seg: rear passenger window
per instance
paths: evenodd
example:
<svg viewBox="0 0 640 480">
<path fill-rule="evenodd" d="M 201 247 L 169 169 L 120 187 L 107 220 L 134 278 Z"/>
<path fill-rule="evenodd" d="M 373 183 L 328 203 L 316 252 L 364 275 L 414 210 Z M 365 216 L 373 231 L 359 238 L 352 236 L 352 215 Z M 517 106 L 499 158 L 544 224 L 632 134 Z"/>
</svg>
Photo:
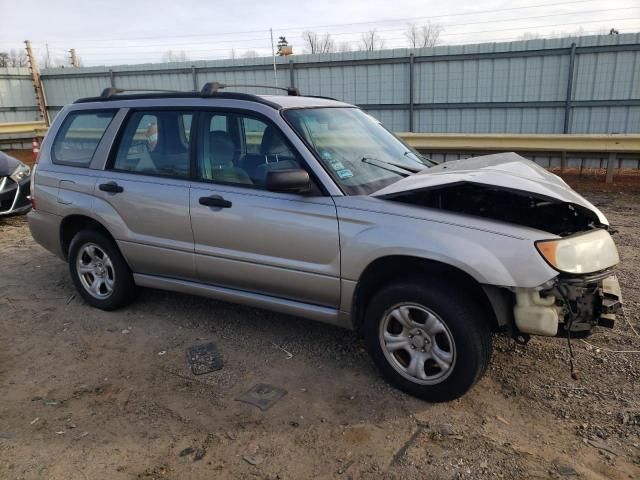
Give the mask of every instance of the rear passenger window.
<svg viewBox="0 0 640 480">
<path fill-rule="evenodd" d="M 144 112 L 140 111 L 132 114 L 126 124 L 113 166 L 116 170 L 182 178 L 188 178 L 190 170 L 190 152 L 192 112 L 170 111 Z"/>
<path fill-rule="evenodd" d="M 56 164 L 83 167 L 88 167 L 91 162 L 98 145 L 115 114 L 116 110 L 97 112 L 79 112 L 71 113 L 66 117 L 54 142 L 52 150 L 52 161 Z"/>
</svg>

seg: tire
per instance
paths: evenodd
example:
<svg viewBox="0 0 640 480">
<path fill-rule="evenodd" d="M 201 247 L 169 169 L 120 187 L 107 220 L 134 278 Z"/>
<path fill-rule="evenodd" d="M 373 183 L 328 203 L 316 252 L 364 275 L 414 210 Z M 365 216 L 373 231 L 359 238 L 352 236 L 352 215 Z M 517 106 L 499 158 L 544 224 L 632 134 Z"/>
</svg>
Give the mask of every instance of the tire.
<svg viewBox="0 0 640 480">
<path fill-rule="evenodd" d="M 472 299 L 456 292 L 460 290 L 455 285 L 426 278 L 394 283 L 380 290 L 371 300 L 366 310 L 363 328 L 364 337 L 369 353 L 385 378 L 392 384 L 409 394 L 431 402 L 444 402 L 453 400 L 465 394 L 484 374 L 490 361 L 492 352 L 492 334 L 485 310 Z"/>
<path fill-rule="evenodd" d="M 113 241 L 102 233 L 96 230 L 83 230 L 76 234 L 72 240 L 69 249 L 69 266 L 72 279 L 79 293 L 88 304 L 100 309 L 110 311 L 129 305 L 135 296 L 135 285 L 131 271 L 119 250 Z"/>
</svg>

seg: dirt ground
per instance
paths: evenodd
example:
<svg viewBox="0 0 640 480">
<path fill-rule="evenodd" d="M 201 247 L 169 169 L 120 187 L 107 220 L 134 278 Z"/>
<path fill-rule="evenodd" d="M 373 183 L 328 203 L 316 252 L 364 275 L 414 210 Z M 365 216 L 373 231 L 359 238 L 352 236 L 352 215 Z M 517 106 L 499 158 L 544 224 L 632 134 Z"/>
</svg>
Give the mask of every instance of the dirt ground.
<svg viewBox="0 0 640 480">
<path fill-rule="evenodd" d="M 525 348 L 498 336 L 489 373 L 462 399 L 446 404 L 428 404 L 394 390 L 379 377 L 360 342 L 351 332 L 291 317 L 195 297 L 143 289 L 134 305 L 110 314 L 89 307 L 76 295 L 65 264 L 33 242 L 24 218 L 0 219 L 0 479 L 201 479 L 226 478 L 285 479 L 328 478 L 379 479 L 535 478 L 640 479 L 640 337 L 631 329 L 640 330 L 640 195 L 620 186 L 603 189 L 600 183 L 584 194 L 601 207 L 617 231 L 615 237 L 622 257 L 619 274 L 625 298 L 626 320 L 620 319 L 613 331 L 601 329 L 586 341 L 574 341 L 579 380 L 570 379 L 565 339 L 534 338 Z M 185 351 L 189 346 L 214 340 L 224 359 L 224 368 L 198 377 L 189 371 Z M 265 412 L 235 399 L 259 382 L 274 385 L 289 392 Z"/>
</svg>

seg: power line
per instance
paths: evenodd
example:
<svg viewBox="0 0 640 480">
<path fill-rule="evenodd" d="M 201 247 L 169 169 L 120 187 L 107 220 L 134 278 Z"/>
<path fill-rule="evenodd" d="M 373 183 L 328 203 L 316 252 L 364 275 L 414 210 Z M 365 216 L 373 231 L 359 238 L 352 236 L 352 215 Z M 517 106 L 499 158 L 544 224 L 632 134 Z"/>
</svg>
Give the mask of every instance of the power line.
<svg viewBox="0 0 640 480">
<path fill-rule="evenodd" d="M 572 25 L 585 25 L 597 23 L 629 21 L 640 20 L 640 17 L 624 18 L 598 20 L 590 21 L 566 22 L 555 24 L 522 26 L 500 29 L 483 30 L 467 32 L 447 33 L 442 33 L 440 37 L 447 37 L 465 35 L 469 35 L 520 30 L 526 30 L 557 27 Z M 132 52 L 133 51 L 119 52 L 93 52 L 89 49 L 80 52 L 80 56 L 121 56 L 140 55 L 157 53 L 161 54 L 167 52 L 167 50 L 147 50 Z M 192 52 L 215 52 L 224 51 L 228 52 L 231 48 L 194 48 L 188 50 Z M 254 45 L 243 47 L 248 50 L 269 48 L 265 45 Z M 401 35 L 396 37 L 382 37 L 383 40 L 392 40 L 407 39 Z M 360 42 L 360 40 L 347 40 L 346 43 Z"/>
<path fill-rule="evenodd" d="M 476 15 L 482 14 L 503 12 L 546 7 L 551 6 L 563 6 L 575 4 L 592 2 L 598 0 L 573 0 L 564 2 L 555 2 L 524 6 L 505 8 L 464 12 L 415 17 L 409 17 L 379 20 L 320 25 L 311 25 L 293 28 L 288 28 L 282 27 L 273 29 L 283 33 L 305 29 L 318 29 L 336 27 L 341 27 L 359 25 L 370 25 L 387 23 L 406 22 L 428 19 Z M 125 41 L 171 38 L 184 38 L 224 36 L 236 34 L 257 33 L 263 33 L 268 32 L 268 29 L 264 29 L 235 32 L 231 31 L 221 32 L 214 34 L 203 34 L 148 36 L 121 38 L 108 38 L 96 39 L 95 37 L 89 38 L 75 38 L 68 40 L 74 42 L 102 42 Z"/>
<path fill-rule="evenodd" d="M 535 16 L 519 17 L 497 20 L 486 20 L 473 22 L 452 24 L 438 24 L 445 29 L 453 27 L 458 27 L 474 25 L 513 22 L 524 20 L 556 17 L 572 15 L 581 15 L 628 10 L 632 10 L 640 7 L 635 6 L 618 8 L 567 12 L 563 13 Z M 129 49 L 155 47 L 168 47 L 173 48 L 183 46 L 205 45 L 215 43 L 216 45 L 221 44 L 230 44 L 237 45 L 243 42 L 251 42 L 265 40 L 266 37 L 255 37 L 251 38 L 222 40 L 220 41 L 210 41 L 174 43 L 147 44 L 141 45 L 127 45 L 91 46 L 84 49 L 90 51 L 102 49 L 125 48 Z M 356 31 L 354 32 L 346 32 L 330 33 L 332 37 L 355 35 L 365 33 L 365 31 Z M 397 28 L 395 29 L 377 30 L 378 33 L 401 32 L 405 29 Z M 66 49 L 66 47 L 56 47 Z M 604 19 L 601 21 L 608 21 Z"/>
</svg>

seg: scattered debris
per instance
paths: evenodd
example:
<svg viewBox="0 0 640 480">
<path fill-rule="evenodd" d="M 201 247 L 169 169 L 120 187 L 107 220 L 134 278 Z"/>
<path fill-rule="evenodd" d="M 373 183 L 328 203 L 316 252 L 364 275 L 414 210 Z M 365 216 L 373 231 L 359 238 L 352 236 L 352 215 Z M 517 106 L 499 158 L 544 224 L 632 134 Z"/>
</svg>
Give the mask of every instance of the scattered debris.
<svg viewBox="0 0 640 480">
<path fill-rule="evenodd" d="M 260 456 L 251 456 L 245 455 L 241 458 L 245 461 L 251 465 L 255 466 L 261 463 L 264 459 Z"/>
<path fill-rule="evenodd" d="M 45 400 L 44 403 L 45 405 L 50 406 L 54 406 L 58 404 L 58 402 L 54 400 Z"/>
<path fill-rule="evenodd" d="M 76 297 L 76 296 L 77 295 L 73 294 L 71 295 L 67 298 L 66 303 L 67 305 L 71 303 Z"/>
<path fill-rule="evenodd" d="M 338 469 L 337 473 L 340 475 L 344 474 L 355 462 L 356 461 L 352 459 L 344 465 Z"/>
<path fill-rule="evenodd" d="M 287 394 L 286 390 L 266 384 L 257 384 L 248 391 L 236 398 L 236 400 L 253 405 L 264 411 L 270 408 L 280 399 Z"/>
<path fill-rule="evenodd" d="M 578 476 L 577 472 L 574 468 L 569 465 L 564 464 L 557 462 L 554 464 L 556 471 L 562 476 Z"/>
<path fill-rule="evenodd" d="M 206 453 L 206 449 L 203 447 L 196 449 L 195 454 L 193 459 L 194 463 L 195 461 L 199 461 L 204 457 Z"/>
<path fill-rule="evenodd" d="M 236 436 L 232 432 L 228 431 L 226 432 L 225 432 L 227 437 L 231 440 L 233 441 L 236 440 Z"/>
<path fill-rule="evenodd" d="M 33 425 L 37 423 L 40 419 L 40 417 L 37 417 L 33 419 L 30 423 L 30 425 Z"/>
<path fill-rule="evenodd" d="M 0 439 L 10 440 L 15 438 L 15 434 L 11 432 L 4 432 L 0 431 Z"/>
<path fill-rule="evenodd" d="M 131 330 L 129 329 L 124 329 L 120 332 L 124 335 L 127 335 L 131 333 Z"/>
<path fill-rule="evenodd" d="M 195 449 L 192 447 L 188 447 L 179 452 L 179 456 L 182 457 L 191 454 L 195 452 Z"/>
<path fill-rule="evenodd" d="M 59 435 L 61 435 L 65 434 L 65 431 L 56 431 L 55 433 Z"/>
<path fill-rule="evenodd" d="M 391 465 L 397 465 L 401 463 L 404 459 L 408 450 L 412 445 L 421 433 L 424 427 L 419 427 L 412 435 L 404 444 L 394 455 L 391 462 Z"/>
<path fill-rule="evenodd" d="M 271 342 L 273 346 L 274 346 L 282 351 L 287 355 L 285 358 L 286 360 L 293 358 L 293 354 L 282 347 L 273 342 Z"/>
<path fill-rule="evenodd" d="M 193 374 L 196 375 L 200 375 L 223 369 L 223 360 L 213 341 L 205 344 L 191 346 L 187 351 L 187 358 Z"/>
<path fill-rule="evenodd" d="M 167 351 L 166 353 L 166 350 L 161 350 L 163 351 L 158 352 L 158 356 L 162 356 L 166 355 Z"/>
<path fill-rule="evenodd" d="M 505 424 L 506 425 L 510 425 L 510 423 L 504 418 L 499 415 L 496 415 L 496 419 Z"/>
<path fill-rule="evenodd" d="M 587 443 L 592 446 L 596 448 L 607 452 L 613 454 L 611 455 L 619 456 L 620 454 L 619 452 L 615 450 L 610 447 L 604 442 L 603 441 L 587 439 Z"/>
</svg>

